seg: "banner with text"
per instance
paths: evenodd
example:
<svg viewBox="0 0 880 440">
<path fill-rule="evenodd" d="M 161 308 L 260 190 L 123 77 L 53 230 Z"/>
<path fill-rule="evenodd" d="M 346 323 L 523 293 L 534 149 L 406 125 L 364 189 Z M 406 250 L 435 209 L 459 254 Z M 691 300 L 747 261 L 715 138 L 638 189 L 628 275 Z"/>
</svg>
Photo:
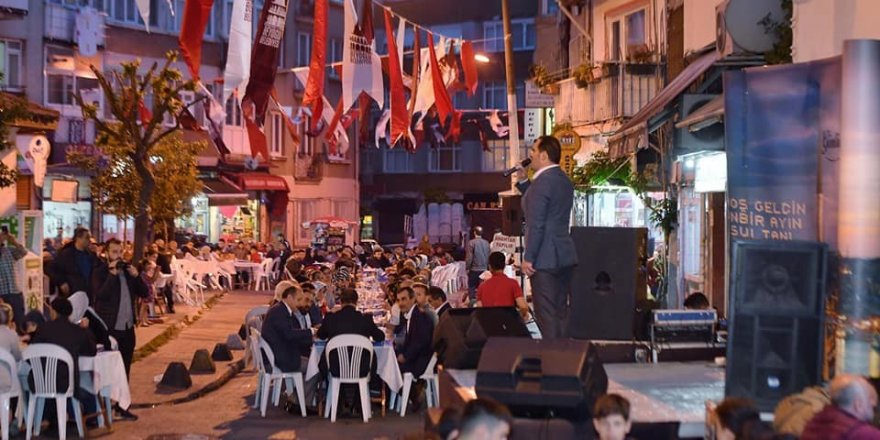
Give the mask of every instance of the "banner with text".
<svg viewBox="0 0 880 440">
<path fill-rule="evenodd" d="M 836 241 L 837 171 L 836 161 L 839 156 L 840 99 L 840 66 L 838 58 L 808 63 L 750 69 L 725 73 L 725 136 L 728 160 L 728 194 L 727 217 L 728 234 L 731 240 L 798 240 L 832 242 Z"/>
</svg>

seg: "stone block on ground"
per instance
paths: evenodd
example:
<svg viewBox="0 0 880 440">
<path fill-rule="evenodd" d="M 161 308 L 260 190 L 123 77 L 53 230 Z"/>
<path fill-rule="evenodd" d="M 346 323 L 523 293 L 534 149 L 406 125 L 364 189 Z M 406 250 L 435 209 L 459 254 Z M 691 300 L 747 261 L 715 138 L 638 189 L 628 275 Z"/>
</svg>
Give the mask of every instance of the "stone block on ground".
<svg viewBox="0 0 880 440">
<path fill-rule="evenodd" d="M 216 372 L 216 368 L 207 349 L 199 349 L 194 353 L 189 370 L 190 374 L 212 374 Z"/>
<path fill-rule="evenodd" d="M 211 359 L 215 361 L 233 361 L 233 356 L 229 348 L 226 344 L 222 343 L 217 343 L 215 346 L 211 355 Z"/>
<path fill-rule="evenodd" d="M 244 350 L 245 346 L 241 338 L 236 334 L 230 334 L 227 339 L 226 346 L 231 350 Z"/>
<path fill-rule="evenodd" d="M 167 367 L 158 386 L 168 388 L 181 390 L 190 388 L 192 385 L 192 381 L 189 372 L 184 364 L 180 362 L 172 362 Z"/>
</svg>

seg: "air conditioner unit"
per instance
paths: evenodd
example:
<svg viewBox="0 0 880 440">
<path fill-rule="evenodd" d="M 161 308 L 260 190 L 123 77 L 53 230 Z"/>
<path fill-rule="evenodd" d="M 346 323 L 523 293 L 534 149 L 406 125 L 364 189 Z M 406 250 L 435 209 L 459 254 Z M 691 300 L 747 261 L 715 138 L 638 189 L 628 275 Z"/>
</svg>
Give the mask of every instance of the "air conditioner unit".
<svg viewBox="0 0 880 440">
<path fill-rule="evenodd" d="M 687 127 L 675 129 L 673 141 L 674 143 L 674 153 L 678 155 L 692 153 L 700 151 L 717 151 L 724 150 L 724 128 L 723 124 L 714 124 L 697 131 L 690 131 Z M 680 113 L 680 119 L 684 119 L 719 95 L 707 94 L 685 94 L 681 96 L 679 105 Z"/>
<path fill-rule="evenodd" d="M 762 22 L 766 17 L 773 22 L 779 22 L 785 19 L 780 2 L 776 1 L 756 0 L 725 0 L 716 6 L 716 48 L 721 58 L 734 54 L 761 54 L 772 49 L 776 41 L 776 36 L 768 32 Z"/>
</svg>

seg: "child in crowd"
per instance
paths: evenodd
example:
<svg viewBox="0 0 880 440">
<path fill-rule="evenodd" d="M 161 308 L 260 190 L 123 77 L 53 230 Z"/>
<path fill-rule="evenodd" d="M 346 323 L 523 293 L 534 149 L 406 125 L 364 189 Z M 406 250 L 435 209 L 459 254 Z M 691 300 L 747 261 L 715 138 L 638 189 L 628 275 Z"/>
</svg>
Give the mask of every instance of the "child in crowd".
<svg viewBox="0 0 880 440">
<path fill-rule="evenodd" d="M 630 411 L 630 404 L 627 399 L 617 394 L 607 394 L 602 396 L 596 401 L 593 412 L 593 424 L 598 434 L 599 440 L 625 440 L 631 428 Z"/>
</svg>

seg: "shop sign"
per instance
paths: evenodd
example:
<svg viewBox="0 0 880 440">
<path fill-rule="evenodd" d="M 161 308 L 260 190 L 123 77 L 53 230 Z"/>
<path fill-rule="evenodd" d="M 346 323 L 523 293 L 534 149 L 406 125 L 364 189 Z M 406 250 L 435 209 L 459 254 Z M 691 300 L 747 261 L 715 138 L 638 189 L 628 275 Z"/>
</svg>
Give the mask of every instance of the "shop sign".
<svg viewBox="0 0 880 440">
<path fill-rule="evenodd" d="M 524 110 L 524 134 L 523 141 L 525 145 L 532 145 L 541 135 L 543 131 L 542 128 L 542 109 L 532 109 L 528 108 Z"/>
<path fill-rule="evenodd" d="M 552 95 L 542 93 L 540 88 L 536 86 L 533 81 L 525 81 L 525 107 L 532 108 L 554 108 L 554 96 Z"/>
<path fill-rule="evenodd" d="M 518 237 L 508 236 L 504 235 L 500 233 L 496 233 L 493 237 L 493 240 L 490 245 L 490 251 L 494 252 L 498 251 L 503 252 L 508 255 L 516 253 L 518 242 Z"/>
<path fill-rule="evenodd" d="M 476 210 L 497 209 L 501 209 L 500 203 L 496 201 L 489 202 L 485 201 L 473 201 L 471 202 L 467 202 L 466 207 L 469 210 Z"/>
<path fill-rule="evenodd" d="M 560 166 L 567 175 L 571 176 L 576 163 L 574 156 L 580 149 L 581 145 L 581 139 L 578 133 L 569 129 L 560 130 L 555 133 L 555 137 L 560 141 L 561 147 L 561 153 Z"/>
</svg>

